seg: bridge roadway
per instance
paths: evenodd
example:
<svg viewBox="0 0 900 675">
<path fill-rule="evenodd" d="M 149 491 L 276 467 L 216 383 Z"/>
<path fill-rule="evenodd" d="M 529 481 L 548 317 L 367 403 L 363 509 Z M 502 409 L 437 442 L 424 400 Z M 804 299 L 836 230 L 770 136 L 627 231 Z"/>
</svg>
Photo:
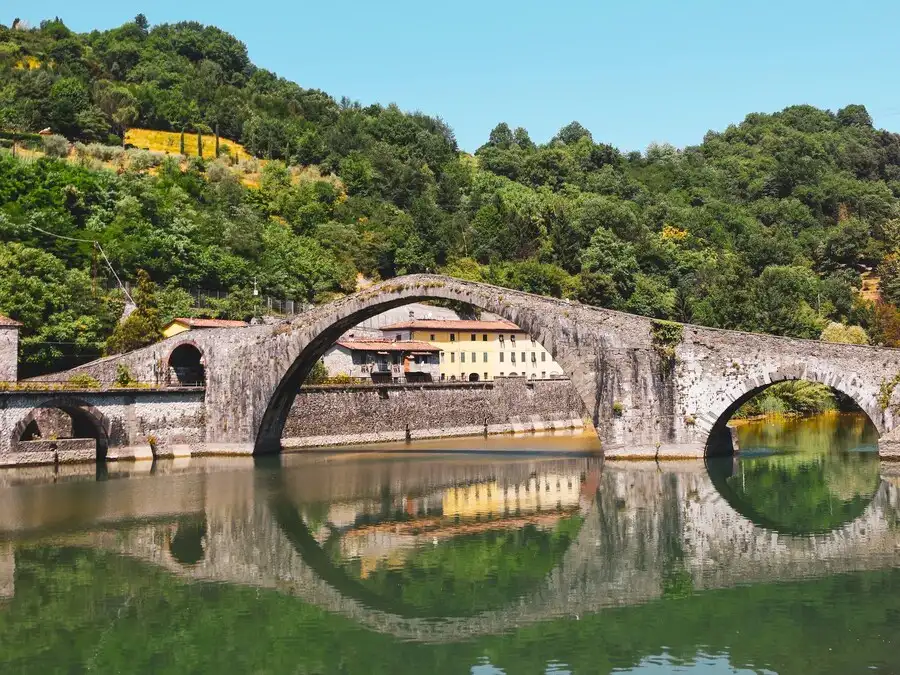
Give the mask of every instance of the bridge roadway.
<svg viewBox="0 0 900 675">
<path fill-rule="evenodd" d="M 415 641 L 450 641 L 511 630 L 522 624 L 600 611 L 604 608 L 645 603 L 664 597 L 673 571 L 688 579 L 692 592 L 757 583 L 768 583 L 896 566 L 900 560 L 900 531 L 894 525 L 900 515 L 900 470 L 886 463 L 875 496 L 859 517 L 830 532 L 804 536 L 781 533 L 759 527 L 736 511 L 719 493 L 702 461 L 624 464 L 586 459 L 538 459 L 514 463 L 498 475 L 462 458 L 436 474 L 423 463 L 312 462 L 291 457 L 284 472 L 226 471 L 205 463 L 203 471 L 91 483 L 30 485 L 22 473 L 7 476 L 8 489 L 0 491 L 0 552 L 6 547 L 7 587 L 12 583 L 15 547 L 40 545 L 42 541 L 103 549 L 151 563 L 189 581 L 208 581 L 274 589 L 348 618 L 371 629 Z M 429 619 L 415 617 L 399 608 L 379 609 L 357 581 L 326 567 L 311 545 L 317 535 L 302 524 L 305 508 L 325 500 L 355 509 L 381 501 L 385 493 L 423 495 L 445 487 L 497 482 L 508 487 L 533 479 L 538 485 L 568 476 L 581 484 L 578 506 L 585 522 L 561 561 L 530 594 L 472 617 Z M 202 560 L 186 565 L 173 556 L 171 542 L 186 519 L 205 522 Z M 81 489 L 102 490 L 101 506 L 86 513 L 61 515 L 58 508 L 69 492 Z"/>
<path fill-rule="evenodd" d="M 895 438 L 900 400 L 900 350 L 854 345 L 843 345 L 656 322 L 647 318 L 441 276 L 415 275 L 382 282 L 356 294 L 313 309 L 288 322 L 240 329 L 188 331 L 141 350 L 104 359 L 46 379 L 65 380 L 75 373 L 89 374 L 105 384 L 114 382 L 119 366 L 127 367 L 135 379 L 165 387 L 171 381 L 171 361 L 177 349 L 182 359 L 191 354 L 206 371 L 206 386 L 201 396 L 134 394 L 133 400 L 111 402 L 92 392 L 37 395 L 12 392 L 0 396 L 0 465 L 18 463 L 20 433 L 33 409 L 63 403 L 96 429 L 100 445 L 109 447 L 110 457 L 126 458 L 149 453 L 151 443 L 161 455 L 278 453 L 284 424 L 300 383 L 328 347 L 348 328 L 383 311 L 412 302 L 439 299 L 461 301 L 495 313 L 519 325 L 548 349 L 570 378 L 597 430 L 608 457 L 700 458 L 718 449 L 728 453 L 731 440 L 724 425 L 740 404 L 776 381 L 795 379 L 823 382 L 848 395 L 865 411 L 881 435 L 880 450 L 883 457 L 900 456 L 900 438 Z"/>
</svg>

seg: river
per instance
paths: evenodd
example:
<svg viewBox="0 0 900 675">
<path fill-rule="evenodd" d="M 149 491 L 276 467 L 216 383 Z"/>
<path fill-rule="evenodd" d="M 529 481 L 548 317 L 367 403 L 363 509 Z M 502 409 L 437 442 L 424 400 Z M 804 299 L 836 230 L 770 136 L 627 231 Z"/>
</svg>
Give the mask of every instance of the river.
<svg viewBox="0 0 900 675">
<path fill-rule="evenodd" d="M 594 673 L 900 673 L 900 468 L 878 462 L 875 429 L 860 415 L 825 415 L 814 418 L 744 423 L 738 427 L 740 457 L 708 462 L 616 462 L 599 459 L 595 440 L 578 434 L 441 440 L 404 446 L 405 455 L 371 447 L 252 460 L 224 459 L 10 470 L 0 474 L 0 671 L 7 673 Z"/>
</svg>

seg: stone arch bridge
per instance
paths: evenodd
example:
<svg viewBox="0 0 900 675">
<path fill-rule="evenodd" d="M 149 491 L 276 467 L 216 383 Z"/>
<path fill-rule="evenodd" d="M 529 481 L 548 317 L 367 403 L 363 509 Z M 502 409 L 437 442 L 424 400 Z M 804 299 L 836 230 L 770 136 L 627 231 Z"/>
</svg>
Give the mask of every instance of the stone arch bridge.
<svg viewBox="0 0 900 675">
<path fill-rule="evenodd" d="M 313 309 L 287 322 L 246 328 L 191 331 L 124 355 L 106 358 L 45 379 L 64 380 L 77 373 L 87 373 L 105 383 L 113 383 L 119 365 L 126 366 L 136 380 L 167 385 L 171 353 L 186 343 L 197 350 L 205 376 L 205 392 L 190 401 L 178 392 L 132 393 L 142 406 L 106 402 L 120 392 L 0 394 L 0 456 L 15 452 L 15 427 L 37 406 L 52 406 L 55 397 L 76 398 L 97 412 L 108 428 L 120 430 L 108 439 L 110 457 L 127 456 L 135 448 L 145 453 L 151 440 L 156 448 L 181 448 L 184 453 L 227 454 L 257 454 L 278 451 L 283 426 L 296 392 L 314 363 L 344 331 L 371 316 L 404 304 L 435 299 L 461 301 L 502 316 L 522 327 L 545 347 L 572 380 L 608 454 L 657 457 L 696 457 L 706 455 L 719 438 L 727 440 L 725 423 L 740 404 L 774 382 L 790 378 L 822 382 L 848 395 L 867 413 L 881 436 L 881 456 L 900 454 L 892 439 L 899 415 L 894 411 L 893 387 L 900 379 L 900 350 L 795 339 L 659 322 L 648 318 L 441 276 L 413 275 L 379 283 L 363 291 Z"/>
</svg>

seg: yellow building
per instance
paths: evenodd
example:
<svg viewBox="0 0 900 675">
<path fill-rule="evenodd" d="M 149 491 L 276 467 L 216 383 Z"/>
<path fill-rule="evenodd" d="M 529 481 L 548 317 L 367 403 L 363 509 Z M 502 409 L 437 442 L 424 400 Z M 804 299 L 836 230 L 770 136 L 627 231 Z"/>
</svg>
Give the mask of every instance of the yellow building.
<svg viewBox="0 0 900 675">
<path fill-rule="evenodd" d="M 562 369 L 544 348 L 516 325 L 505 320 L 487 321 L 412 319 L 382 327 L 381 331 L 385 338 L 399 340 L 412 340 L 428 342 L 440 349 L 440 380 L 445 381 L 490 381 L 497 377 L 524 377 L 528 379 L 548 379 L 564 377 Z"/>
<path fill-rule="evenodd" d="M 175 318 L 163 328 L 162 332 L 164 337 L 168 338 L 188 330 L 196 329 L 219 328 L 238 328 L 247 327 L 249 324 L 243 321 L 212 319 L 190 318 Z"/>
</svg>

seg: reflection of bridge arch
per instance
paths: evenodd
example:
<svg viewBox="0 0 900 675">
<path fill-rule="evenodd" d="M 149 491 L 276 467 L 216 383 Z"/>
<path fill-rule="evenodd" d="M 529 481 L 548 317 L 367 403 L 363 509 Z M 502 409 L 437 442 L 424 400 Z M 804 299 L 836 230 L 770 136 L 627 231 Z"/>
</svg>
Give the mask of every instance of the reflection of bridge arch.
<svg viewBox="0 0 900 675">
<path fill-rule="evenodd" d="M 335 563 L 321 547 L 301 515 L 298 506 L 289 497 L 289 488 L 283 483 L 272 496 L 270 503 L 271 512 L 282 532 L 302 558 L 321 579 L 346 597 L 352 598 L 371 608 L 405 617 L 431 617 L 428 610 L 379 596 Z M 584 476 L 584 481 L 579 480 L 579 489 L 576 512 L 587 518 L 592 514 L 597 489 L 599 485 L 599 469 L 595 468 Z M 539 475 L 535 481 L 538 490 L 543 486 L 545 479 Z M 455 494 L 460 488 L 451 486 L 444 494 Z M 568 550 L 558 566 L 565 567 Z M 484 489 L 490 489 L 490 483 L 481 483 Z M 504 491 L 512 493 L 513 487 L 509 486 Z M 517 495 L 520 491 L 517 483 L 514 487 Z M 544 513 L 553 513 L 545 508 Z M 470 494 L 473 486 L 468 486 Z"/>
<path fill-rule="evenodd" d="M 878 491 L 884 488 L 884 482 L 875 473 L 871 491 L 871 497 L 853 504 L 849 514 L 839 526 L 822 529 L 804 530 L 777 522 L 761 511 L 745 497 L 741 496 L 727 480 L 732 477 L 740 460 L 727 457 L 710 457 L 705 461 L 711 481 L 720 497 L 725 500 L 732 509 L 744 519 L 765 530 L 781 534 L 802 536 L 813 535 L 827 535 L 839 531 L 865 516 L 872 504 Z"/>
<path fill-rule="evenodd" d="M 348 594 L 342 585 L 322 576 L 306 555 L 313 547 L 300 551 L 281 525 L 273 503 L 282 492 L 272 490 L 270 479 L 257 480 L 255 497 L 236 506 L 207 505 L 204 558 L 188 567 L 174 559 L 157 531 L 172 532 L 171 524 L 143 525 L 124 535 L 116 532 L 95 535 L 98 544 L 155 563 L 182 577 L 276 589 L 377 631 L 416 641 L 450 641 L 507 631 L 521 625 L 563 616 L 580 615 L 627 604 L 639 604 L 665 597 L 671 590 L 667 581 L 675 568 L 693 591 L 786 580 L 894 566 L 900 539 L 900 486 L 884 479 L 868 508 L 855 521 L 832 533 L 804 536 L 776 533 L 754 524 L 733 509 L 717 491 L 701 462 L 663 464 L 663 468 L 631 464 L 625 470 L 608 461 L 584 516 L 583 526 L 557 566 L 535 590 L 508 607 L 493 609 L 472 616 L 438 619 L 410 615 L 402 608 L 379 605 L 368 597 Z M 288 503 L 295 515 L 297 505 Z"/>
</svg>

